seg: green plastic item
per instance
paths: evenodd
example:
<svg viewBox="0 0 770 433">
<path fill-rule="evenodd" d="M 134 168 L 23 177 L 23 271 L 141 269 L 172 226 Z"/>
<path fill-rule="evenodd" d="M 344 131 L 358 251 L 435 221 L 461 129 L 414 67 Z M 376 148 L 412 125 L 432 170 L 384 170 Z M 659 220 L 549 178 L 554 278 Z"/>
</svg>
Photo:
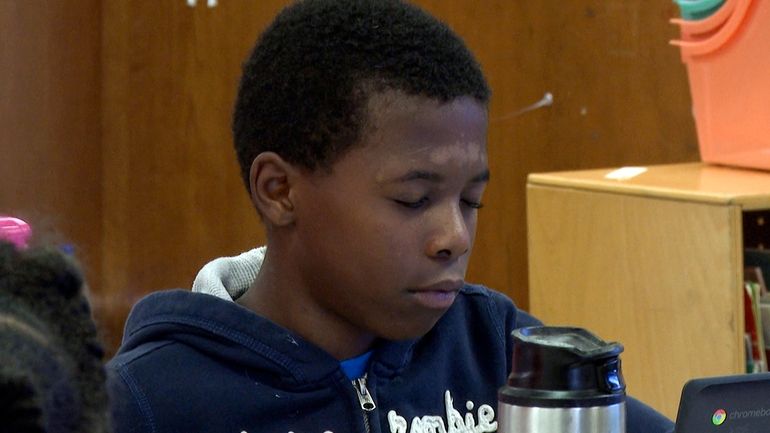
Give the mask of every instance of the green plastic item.
<svg viewBox="0 0 770 433">
<path fill-rule="evenodd" d="M 689 20 L 700 20 L 708 17 L 717 11 L 723 4 L 725 0 L 675 0 L 679 7 L 682 18 Z"/>
</svg>

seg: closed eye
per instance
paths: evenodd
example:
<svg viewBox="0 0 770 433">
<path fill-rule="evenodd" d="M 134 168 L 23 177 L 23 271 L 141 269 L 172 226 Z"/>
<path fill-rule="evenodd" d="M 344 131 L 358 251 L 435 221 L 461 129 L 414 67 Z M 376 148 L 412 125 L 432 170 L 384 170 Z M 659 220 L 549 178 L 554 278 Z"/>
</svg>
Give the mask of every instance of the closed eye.
<svg viewBox="0 0 770 433">
<path fill-rule="evenodd" d="M 466 206 L 473 209 L 480 209 L 484 207 L 482 203 L 464 199 L 460 201 Z"/>
<path fill-rule="evenodd" d="M 428 199 L 427 197 L 423 197 L 416 201 L 393 200 L 397 203 L 402 206 L 406 207 L 410 209 L 417 209 L 423 206 L 428 203 Z"/>
</svg>

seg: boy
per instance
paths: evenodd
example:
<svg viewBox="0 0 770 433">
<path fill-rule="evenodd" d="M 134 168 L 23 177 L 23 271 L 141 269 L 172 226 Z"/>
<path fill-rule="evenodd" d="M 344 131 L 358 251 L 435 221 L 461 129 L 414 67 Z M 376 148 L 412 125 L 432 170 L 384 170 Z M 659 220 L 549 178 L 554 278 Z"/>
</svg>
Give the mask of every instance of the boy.
<svg viewBox="0 0 770 433">
<path fill-rule="evenodd" d="M 235 145 L 246 187 L 267 231 L 268 248 L 217 261 L 199 274 L 195 288 L 208 294 L 174 291 L 154 294 L 138 303 L 128 320 L 122 350 L 110 364 L 118 432 L 433 432 L 488 432 L 496 430 L 496 393 L 510 372 L 511 329 L 539 323 L 498 292 L 463 283 L 483 192 L 489 177 L 486 148 L 488 88 L 480 68 L 460 39 L 442 24 L 419 9 L 396 0 L 306 0 L 284 9 L 261 37 L 244 68 L 233 121 Z M 629 402 L 629 432 L 664 432 L 672 423 L 634 400 Z"/>
</svg>

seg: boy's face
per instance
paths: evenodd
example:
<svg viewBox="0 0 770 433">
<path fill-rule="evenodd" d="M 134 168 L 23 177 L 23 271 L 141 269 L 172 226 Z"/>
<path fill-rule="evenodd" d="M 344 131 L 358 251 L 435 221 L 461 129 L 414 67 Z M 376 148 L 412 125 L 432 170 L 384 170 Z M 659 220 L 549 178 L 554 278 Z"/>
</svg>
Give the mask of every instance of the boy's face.
<svg viewBox="0 0 770 433">
<path fill-rule="evenodd" d="M 311 302 L 339 327 L 350 330 L 353 336 L 373 336 L 391 339 L 415 338 L 426 333 L 452 304 L 463 282 L 475 235 L 478 209 L 488 177 L 486 144 L 487 114 L 486 107 L 470 97 L 459 98 L 444 104 L 425 98 L 388 92 L 374 95 L 369 102 L 369 123 L 364 129 L 362 143 L 345 154 L 334 164 L 331 174 L 319 172 L 304 176 L 297 188 L 296 240 L 303 285 Z"/>
</svg>

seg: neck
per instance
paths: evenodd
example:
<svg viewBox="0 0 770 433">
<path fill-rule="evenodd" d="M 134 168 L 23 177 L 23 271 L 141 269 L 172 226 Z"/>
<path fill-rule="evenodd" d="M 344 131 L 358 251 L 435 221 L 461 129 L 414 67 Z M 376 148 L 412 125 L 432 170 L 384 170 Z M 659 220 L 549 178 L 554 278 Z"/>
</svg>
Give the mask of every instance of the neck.
<svg viewBox="0 0 770 433">
<path fill-rule="evenodd" d="M 270 243 L 264 261 L 256 278 L 247 292 L 237 300 L 239 304 L 289 330 L 321 348 L 339 360 L 349 359 L 370 350 L 376 338 L 373 334 L 360 329 L 340 315 L 328 308 L 314 297 L 312 281 L 304 281 L 302 274 L 295 266 L 286 266 L 294 263 L 278 248 L 274 248 Z"/>
</svg>

